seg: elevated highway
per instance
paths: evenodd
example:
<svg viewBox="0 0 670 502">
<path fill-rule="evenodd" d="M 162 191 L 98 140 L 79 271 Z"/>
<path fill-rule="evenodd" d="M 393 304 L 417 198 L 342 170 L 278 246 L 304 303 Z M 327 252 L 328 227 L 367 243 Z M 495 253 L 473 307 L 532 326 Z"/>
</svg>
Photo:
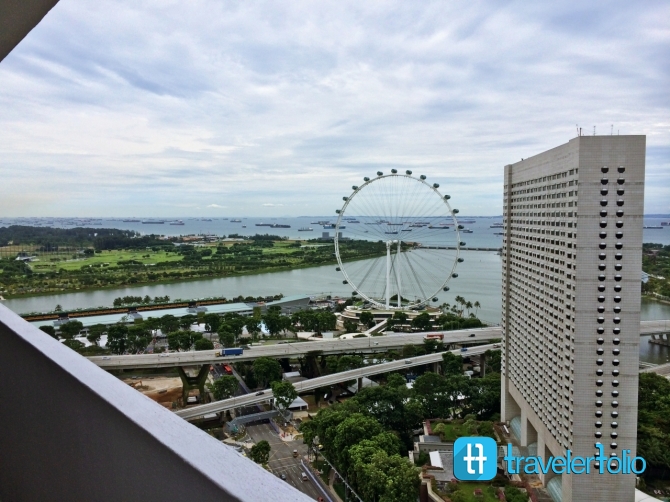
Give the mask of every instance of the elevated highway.
<svg viewBox="0 0 670 502">
<path fill-rule="evenodd" d="M 442 361 L 443 352 L 441 352 L 384 363 L 372 365 L 362 368 L 337 373 L 300 382 L 294 384 L 296 391 L 300 393 L 336 384 L 374 375 Z M 262 403 L 273 398 L 273 394 L 270 388 L 253 394 L 248 394 L 189 408 L 176 412 L 178 416 L 188 420 L 196 419 L 210 413 L 215 413 L 235 408 Z M 469 348 L 466 353 L 456 350 L 450 351 L 456 354 L 463 355 L 478 355 L 495 348 L 493 344 L 489 344 Z"/>
<path fill-rule="evenodd" d="M 204 365 L 207 364 L 253 360 L 259 357 L 288 358 L 305 356 L 308 352 L 319 351 L 325 355 L 344 353 L 373 353 L 400 348 L 407 344 L 422 345 L 426 333 L 416 333 L 347 339 L 325 339 L 321 341 L 286 343 L 252 347 L 239 356 L 215 357 L 216 351 L 181 352 L 165 354 L 126 355 L 118 356 L 97 356 L 88 358 L 102 369 L 132 369 Z M 502 338 L 501 327 L 487 327 L 463 330 L 436 332 L 444 335 L 444 343 L 449 344 L 487 341 Z M 670 320 L 660 320 L 656 321 L 641 321 L 640 326 L 641 335 L 670 333 Z M 469 337 L 474 332 L 476 337 Z"/>
<path fill-rule="evenodd" d="M 255 346 L 250 349 L 245 349 L 243 355 L 235 356 L 216 357 L 216 351 L 180 352 L 165 354 L 126 355 L 120 356 L 97 356 L 88 358 L 103 369 L 129 369 L 203 365 L 217 363 L 247 361 L 262 357 L 285 358 L 300 357 L 316 350 L 325 355 L 343 353 L 374 353 L 402 347 L 409 344 L 422 345 L 427 333 L 414 333 L 349 339 L 345 340 L 337 339 L 307 342 L 284 343 L 262 346 Z M 500 327 L 489 327 L 464 330 L 429 333 L 444 333 L 444 344 L 488 341 L 502 337 Z"/>
</svg>

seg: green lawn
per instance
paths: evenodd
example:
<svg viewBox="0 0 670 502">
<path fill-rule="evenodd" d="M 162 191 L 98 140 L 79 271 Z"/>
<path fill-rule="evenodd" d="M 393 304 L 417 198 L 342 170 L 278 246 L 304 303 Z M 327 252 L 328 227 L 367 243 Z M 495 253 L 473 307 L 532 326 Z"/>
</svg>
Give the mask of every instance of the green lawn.
<svg viewBox="0 0 670 502">
<path fill-rule="evenodd" d="M 465 482 L 459 482 L 457 492 L 463 497 L 457 500 L 465 502 L 499 502 L 499 501 L 495 494 L 496 489 L 489 484 L 485 483 Z M 483 493 L 483 497 L 476 497 L 473 492 L 477 489 L 481 489 Z"/>
</svg>

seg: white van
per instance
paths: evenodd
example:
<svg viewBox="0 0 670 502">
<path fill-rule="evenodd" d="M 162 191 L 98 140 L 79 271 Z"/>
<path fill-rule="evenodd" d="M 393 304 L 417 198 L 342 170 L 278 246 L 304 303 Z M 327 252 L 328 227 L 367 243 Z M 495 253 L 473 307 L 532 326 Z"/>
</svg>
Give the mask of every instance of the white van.
<svg viewBox="0 0 670 502">
<path fill-rule="evenodd" d="M 304 472 L 302 472 L 301 475 L 301 479 L 303 482 L 308 480 L 308 477 L 306 473 Z"/>
</svg>

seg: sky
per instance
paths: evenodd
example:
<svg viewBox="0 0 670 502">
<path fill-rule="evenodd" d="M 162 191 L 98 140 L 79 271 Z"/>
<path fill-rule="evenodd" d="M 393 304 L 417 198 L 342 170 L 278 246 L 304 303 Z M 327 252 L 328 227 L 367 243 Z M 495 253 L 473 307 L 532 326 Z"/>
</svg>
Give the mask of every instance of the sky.
<svg viewBox="0 0 670 502">
<path fill-rule="evenodd" d="M 331 215 L 364 176 L 407 168 L 439 184 L 462 215 L 501 215 L 503 166 L 568 142 L 580 127 L 588 134 L 647 134 L 645 213 L 670 213 L 670 4 L 666 1 L 551 2 L 479 1 L 459 2 L 353 1 L 285 2 L 98 0 L 62 0 L 0 65 L 0 217 L 41 216 L 113 217 L 246 216 Z"/>
</svg>

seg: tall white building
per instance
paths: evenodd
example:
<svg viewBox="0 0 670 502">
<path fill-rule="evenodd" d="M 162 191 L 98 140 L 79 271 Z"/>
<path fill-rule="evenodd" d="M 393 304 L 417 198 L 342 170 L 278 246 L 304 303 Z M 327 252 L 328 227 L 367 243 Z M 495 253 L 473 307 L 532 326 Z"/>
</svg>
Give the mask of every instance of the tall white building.
<svg viewBox="0 0 670 502">
<path fill-rule="evenodd" d="M 640 304 L 640 285 L 646 136 L 581 136 L 546 152 L 505 167 L 504 192 L 503 289 L 502 323 L 503 337 L 502 420 L 509 421 L 521 444 L 544 458 L 562 455 L 569 449 L 573 455 L 595 456 L 598 442 L 603 445 L 606 456 L 620 455 L 625 448 L 635 457 L 636 446 Z M 554 498 L 563 502 L 629 502 L 634 500 L 635 475 L 593 474 L 542 476 Z"/>
</svg>

